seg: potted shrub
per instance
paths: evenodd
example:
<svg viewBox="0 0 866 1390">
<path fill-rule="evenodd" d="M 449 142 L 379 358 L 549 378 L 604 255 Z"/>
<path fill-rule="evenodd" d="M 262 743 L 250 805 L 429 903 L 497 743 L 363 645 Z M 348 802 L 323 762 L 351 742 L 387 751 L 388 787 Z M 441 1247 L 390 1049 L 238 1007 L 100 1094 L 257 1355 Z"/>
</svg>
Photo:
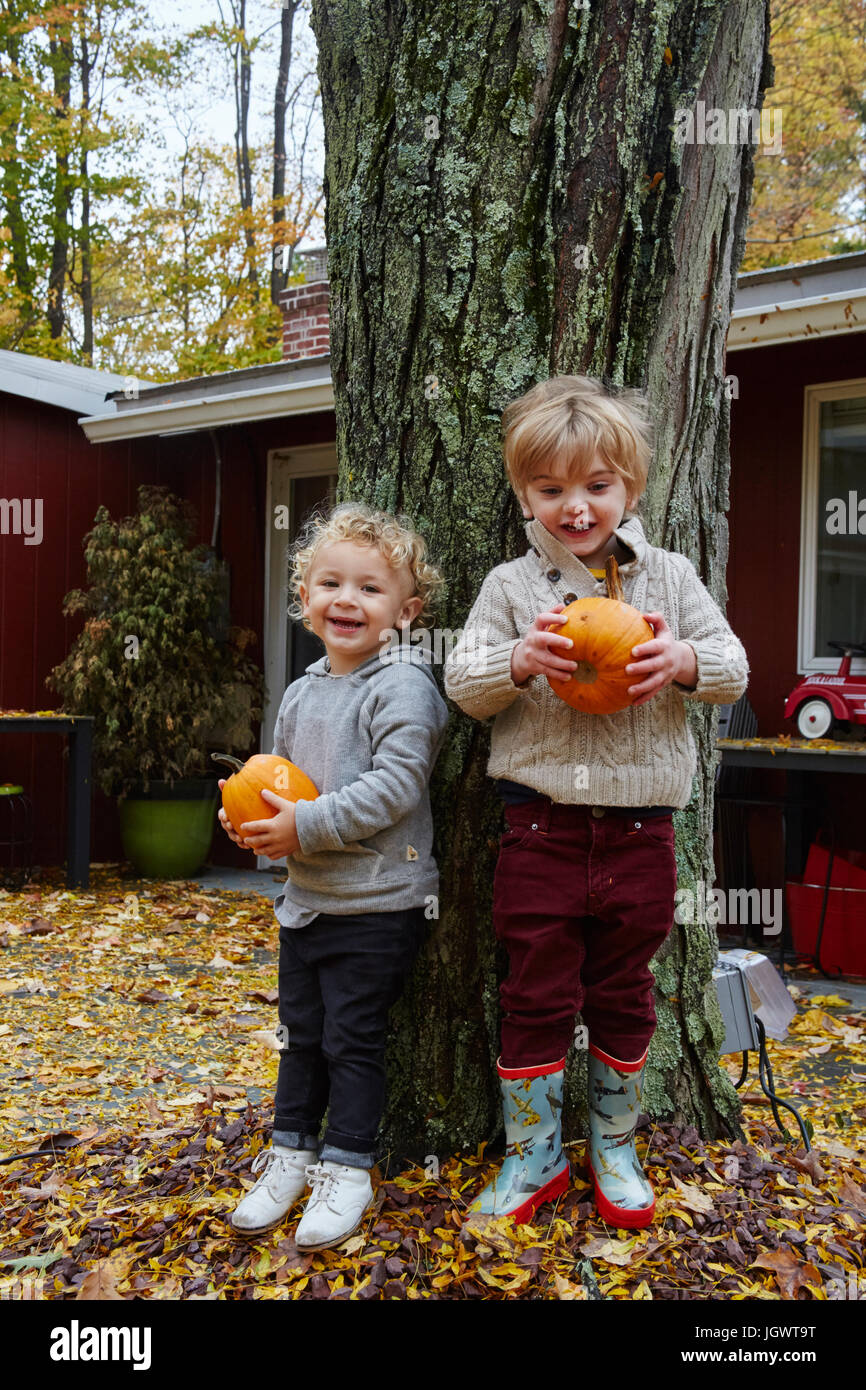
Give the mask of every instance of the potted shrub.
<svg viewBox="0 0 866 1390">
<path fill-rule="evenodd" d="M 164 488 L 144 485 L 138 491 L 139 514 L 115 523 L 102 505 L 85 540 L 88 589 L 71 591 L 64 600 L 63 614 L 86 614 L 84 627 L 65 659 L 45 681 L 62 695 L 65 712 L 94 715 L 94 778 L 107 795 L 118 797 L 124 853 L 147 876 L 184 877 L 194 873 L 207 857 L 215 827 L 218 774 L 209 756 L 211 749 L 245 751 L 251 746 L 254 722 L 262 717 L 262 673 L 243 653 L 256 634 L 228 626 L 225 572 L 208 546 L 190 546 L 196 520 L 193 508 Z"/>
</svg>

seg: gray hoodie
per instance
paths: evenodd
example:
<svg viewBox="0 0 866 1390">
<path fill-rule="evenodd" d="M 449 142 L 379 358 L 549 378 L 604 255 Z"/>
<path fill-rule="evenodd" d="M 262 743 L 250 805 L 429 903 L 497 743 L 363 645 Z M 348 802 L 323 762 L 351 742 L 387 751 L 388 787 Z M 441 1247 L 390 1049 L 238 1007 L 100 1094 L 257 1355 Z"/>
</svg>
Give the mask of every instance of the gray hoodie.
<svg viewBox="0 0 866 1390">
<path fill-rule="evenodd" d="M 333 676 L 327 656 L 321 658 L 286 689 L 276 720 L 273 753 L 295 762 L 312 780 L 321 794 L 315 801 L 296 803 L 296 827 L 301 850 L 288 857 L 288 880 L 274 905 L 279 923 L 291 928 L 304 927 L 319 913 L 343 914 L 394 911 L 425 905 L 425 899 L 438 894 L 438 870 L 432 854 L 433 825 L 427 786 L 443 741 L 449 712 L 419 648 L 405 645 L 394 650 L 394 657 L 376 655 L 347 675 Z"/>
</svg>

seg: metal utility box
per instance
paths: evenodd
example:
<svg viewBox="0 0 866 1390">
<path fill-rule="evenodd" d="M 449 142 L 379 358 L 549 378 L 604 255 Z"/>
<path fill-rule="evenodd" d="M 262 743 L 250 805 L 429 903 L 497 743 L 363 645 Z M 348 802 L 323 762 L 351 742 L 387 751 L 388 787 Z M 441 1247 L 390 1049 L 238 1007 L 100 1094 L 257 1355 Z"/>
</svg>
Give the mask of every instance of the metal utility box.
<svg viewBox="0 0 866 1390">
<path fill-rule="evenodd" d="M 788 1024 L 796 1012 L 796 1007 L 781 976 L 768 958 L 759 952 L 739 948 L 719 953 L 713 977 L 726 1030 L 722 1055 L 732 1052 L 758 1049 L 759 1045 L 754 1016 L 760 1017 L 768 1037 L 781 1041 L 787 1034 Z"/>
<path fill-rule="evenodd" d="M 724 961 L 721 954 L 713 972 L 713 980 L 725 1028 L 725 1035 L 720 1055 L 758 1049 L 759 1043 L 753 1012 L 744 976 L 735 964 Z"/>
</svg>

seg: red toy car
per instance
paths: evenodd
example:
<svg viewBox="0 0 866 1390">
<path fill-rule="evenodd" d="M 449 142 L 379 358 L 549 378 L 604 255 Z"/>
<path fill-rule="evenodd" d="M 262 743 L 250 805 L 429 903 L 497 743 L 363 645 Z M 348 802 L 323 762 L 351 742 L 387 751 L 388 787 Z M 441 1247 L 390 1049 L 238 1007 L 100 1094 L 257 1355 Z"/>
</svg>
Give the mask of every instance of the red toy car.
<svg viewBox="0 0 866 1390">
<path fill-rule="evenodd" d="M 851 725 L 866 725 L 866 674 L 852 676 L 850 672 L 851 656 L 866 657 L 866 645 L 831 641 L 827 645 L 839 652 L 842 658 L 837 675 L 808 675 L 798 683 L 785 702 L 784 717 L 794 719 L 799 733 L 804 739 L 826 738 L 837 725 L 846 730 Z"/>
</svg>

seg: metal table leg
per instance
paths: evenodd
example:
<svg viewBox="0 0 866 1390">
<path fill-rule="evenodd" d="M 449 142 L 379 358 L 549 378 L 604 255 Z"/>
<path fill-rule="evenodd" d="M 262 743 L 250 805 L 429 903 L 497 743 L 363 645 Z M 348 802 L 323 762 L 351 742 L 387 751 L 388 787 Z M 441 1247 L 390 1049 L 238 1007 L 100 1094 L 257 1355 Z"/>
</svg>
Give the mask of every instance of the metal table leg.
<svg viewBox="0 0 866 1390">
<path fill-rule="evenodd" d="M 67 887 L 89 888 L 90 816 L 91 754 L 92 750 L 92 725 L 88 719 L 74 725 L 69 735 L 68 830 L 67 837 Z"/>
</svg>

